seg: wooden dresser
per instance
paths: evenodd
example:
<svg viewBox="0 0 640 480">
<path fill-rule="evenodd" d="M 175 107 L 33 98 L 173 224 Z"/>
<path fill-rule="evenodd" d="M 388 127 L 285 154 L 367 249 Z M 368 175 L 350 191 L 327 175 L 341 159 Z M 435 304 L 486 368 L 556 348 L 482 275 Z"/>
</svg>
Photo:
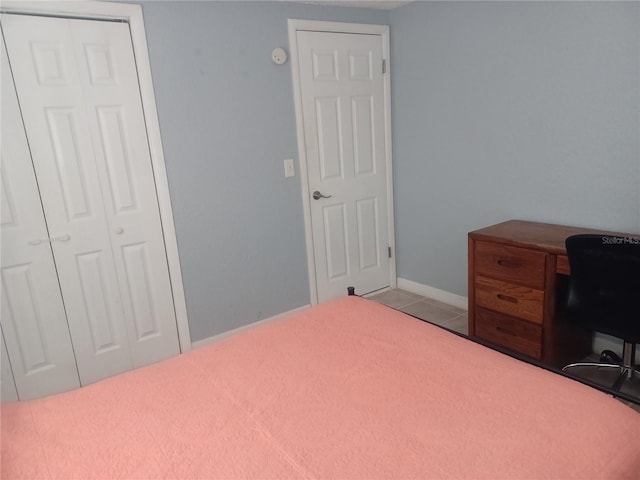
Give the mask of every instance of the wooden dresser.
<svg viewBox="0 0 640 480">
<path fill-rule="evenodd" d="M 472 232 L 468 234 L 469 278 L 469 335 L 489 343 L 557 367 L 584 357 L 591 352 L 591 334 L 568 324 L 562 320 L 561 308 L 566 292 L 569 269 L 564 240 L 569 236 L 582 233 L 593 233 L 606 235 L 637 236 L 628 234 L 517 220 L 512 220 Z"/>
</svg>

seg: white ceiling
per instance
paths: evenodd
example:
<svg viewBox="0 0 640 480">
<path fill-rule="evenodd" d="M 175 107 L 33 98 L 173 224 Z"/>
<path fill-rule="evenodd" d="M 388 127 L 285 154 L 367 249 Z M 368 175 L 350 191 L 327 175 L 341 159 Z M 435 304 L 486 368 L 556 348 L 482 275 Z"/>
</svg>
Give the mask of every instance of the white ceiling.
<svg viewBox="0 0 640 480">
<path fill-rule="evenodd" d="M 413 0 L 337 0 L 299 0 L 295 3 L 301 3 L 321 5 L 346 6 L 347 7 L 375 8 L 380 9 L 389 10 L 411 3 Z"/>
</svg>

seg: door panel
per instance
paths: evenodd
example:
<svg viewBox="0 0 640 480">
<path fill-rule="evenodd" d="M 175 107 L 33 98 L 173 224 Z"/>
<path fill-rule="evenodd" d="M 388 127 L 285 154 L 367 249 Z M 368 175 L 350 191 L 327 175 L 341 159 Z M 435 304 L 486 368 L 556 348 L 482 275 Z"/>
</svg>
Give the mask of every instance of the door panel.
<svg viewBox="0 0 640 480">
<path fill-rule="evenodd" d="M 378 242 L 379 235 L 378 220 L 379 216 L 376 198 L 360 199 L 356 202 L 357 214 L 358 236 L 359 265 L 360 271 L 364 271 L 368 269 L 375 269 L 379 267 L 380 263 L 380 253 L 381 249 Z"/>
<path fill-rule="evenodd" d="M 355 286 L 358 293 L 363 294 L 388 286 L 391 282 L 391 263 L 388 255 L 389 231 L 385 137 L 384 89 L 382 71 L 382 39 L 380 35 L 369 35 L 298 31 L 297 35 L 300 79 L 309 192 L 319 191 L 330 198 L 310 199 L 311 220 L 318 300 L 322 301 L 345 294 L 347 286 Z"/>
<path fill-rule="evenodd" d="M 46 225 L 35 176 L 5 49 L 2 44 L 2 145 L 1 154 L 2 202 L 1 235 L 2 329 L 6 339 L 16 385 L 22 399 L 34 398 L 45 394 L 61 392 L 79 387 L 79 380 L 54 263 Z"/>
<path fill-rule="evenodd" d="M 128 25 L 124 23 L 14 15 L 3 15 L 3 25 L 11 58 L 29 58 L 33 61 L 16 61 L 15 76 L 28 134 L 32 140 L 34 161 L 51 235 L 58 240 L 52 242 L 81 377 L 84 384 L 179 353 L 173 301 L 135 64 Z"/>
<path fill-rule="evenodd" d="M 175 313 L 150 154 L 129 28 L 127 24 L 109 22 L 71 21 L 71 27 L 90 130 L 105 209 L 106 219 L 113 251 L 123 312 L 134 366 L 145 365 L 179 353 Z"/>
<path fill-rule="evenodd" d="M 82 145 L 83 141 L 78 138 L 78 112 L 73 108 L 44 107 L 44 115 L 53 151 L 53 159 L 62 199 L 66 214 L 66 223 L 85 218 L 95 218 L 95 209 L 87 195 L 90 190 L 87 180 L 87 175 L 81 159 L 87 156 L 86 144 Z M 99 199 L 94 198 L 94 203 Z"/>
<path fill-rule="evenodd" d="M 62 44 L 55 41 L 33 41 L 31 44 L 31 55 L 33 60 L 38 83 L 44 86 L 49 86 L 64 85 L 68 83 L 65 66 L 67 62 Z"/>
<path fill-rule="evenodd" d="M 18 401 L 18 397 L 10 362 L 6 348 L 4 337 L 0 328 L 0 402 L 7 402 Z"/>
<path fill-rule="evenodd" d="M 37 304 L 37 294 L 34 283 L 32 264 L 23 264 L 25 265 L 3 266 L 2 271 L 2 281 L 4 288 L 4 300 L 7 304 L 10 320 L 15 329 L 20 355 L 18 359 L 25 367 L 25 375 L 30 375 L 39 371 L 52 368 L 56 365 L 49 360 L 42 332 L 43 320 Z"/>
<path fill-rule="evenodd" d="M 348 245 L 346 219 L 346 205 L 342 204 L 323 207 L 324 221 L 324 229 L 326 248 L 327 274 L 329 281 L 335 281 L 349 276 Z"/>
<path fill-rule="evenodd" d="M 376 160 L 376 154 L 374 140 L 375 133 L 373 130 L 374 122 L 373 113 L 373 99 L 371 96 L 353 97 L 351 101 L 353 124 L 355 176 L 367 174 L 375 174 Z"/>
<path fill-rule="evenodd" d="M 132 307 L 136 330 L 135 340 L 142 341 L 161 335 L 161 329 L 157 319 L 161 318 L 161 313 L 157 312 L 153 295 L 152 274 L 148 259 L 148 250 L 146 242 L 123 246 L 122 251 L 127 279 L 128 293 L 132 303 Z"/>
<path fill-rule="evenodd" d="M 117 329 L 118 317 L 118 311 L 114 312 L 109 300 L 111 293 L 107 288 L 108 281 L 104 274 L 105 268 L 105 260 L 101 251 L 96 251 L 76 255 L 76 265 L 82 288 L 82 298 L 87 316 L 87 322 L 92 342 L 91 350 L 95 356 L 118 349 L 119 343 L 114 333 Z"/>
<path fill-rule="evenodd" d="M 318 156 L 321 180 L 338 179 L 344 178 L 343 167 L 342 142 L 340 126 L 340 98 L 316 98 L 317 125 L 319 149 Z"/>
<path fill-rule="evenodd" d="M 98 128 L 108 175 L 110 194 L 113 203 L 112 207 L 114 212 L 118 214 L 136 210 L 138 206 L 131 174 L 131 160 L 128 153 L 126 136 L 124 126 L 122 106 L 97 106 L 96 111 Z"/>
<path fill-rule="evenodd" d="M 99 174 L 95 161 L 81 81 L 75 59 L 74 44 L 68 19 L 3 14 L 2 22 L 19 99 L 30 144 L 48 226 L 51 237 L 63 239 L 51 242 L 82 384 L 88 384 L 111 375 L 129 370 L 133 367 L 119 292 L 109 232 L 104 211 Z M 104 348 L 103 339 L 96 331 L 101 322 L 107 322 L 109 331 L 108 348 Z M 39 48 L 29 48 L 33 43 Z"/>
</svg>

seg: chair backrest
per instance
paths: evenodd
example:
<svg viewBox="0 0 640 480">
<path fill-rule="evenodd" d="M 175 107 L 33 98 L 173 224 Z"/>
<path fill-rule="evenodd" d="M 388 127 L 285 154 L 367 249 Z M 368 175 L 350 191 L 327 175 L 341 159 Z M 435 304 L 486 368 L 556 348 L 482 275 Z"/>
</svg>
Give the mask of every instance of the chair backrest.
<svg viewBox="0 0 640 480">
<path fill-rule="evenodd" d="M 567 301 L 567 314 L 574 321 L 582 324 L 587 328 L 621 338 L 634 343 L 640 342 L 640 238 L 599 235 L 583 235 L 572 236 L 566 239 L 566 246 L 571 272 L 569 283 L 569 293 Z"/>
</svg>

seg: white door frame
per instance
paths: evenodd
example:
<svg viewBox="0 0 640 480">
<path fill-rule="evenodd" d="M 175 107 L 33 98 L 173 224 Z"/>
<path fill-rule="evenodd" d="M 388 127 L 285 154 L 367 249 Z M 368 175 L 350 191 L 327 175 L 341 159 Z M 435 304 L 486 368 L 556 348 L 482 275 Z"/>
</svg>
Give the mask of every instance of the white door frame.
<svg viewBox="0 0 640 480">
<path fill-rule="evenodd" d="M 389 222 L 389 245 L 391 249 L 389 285 L 394 288 L 397 282 L 396 275 L 393 194 L 392 161 L 391 128 L 391 99 L 389 58 L 390 54 L 389 29 L 388 25 L 362 24 L 288 19 L 289 39 L 298 148 L 300 171 L 308 270 L 310 294 L 310 303 L 313 305 L 318 303 L 315 263 L 311 222 L 311 215 L 310 192 L 308 181 L 308 171 L 303 119 L 298 54 L 297 31 L 306 31 L 382 35 L 383 57 L 386 61 L 386 73 L 383 77 L 384 99 L 384 117 L 385 147 L 387 178 L 387 211 Z"/>
<path fill-rule="evenodd" d="M 1 12 L 8 13 L 40 14 L 74 18 L 116 20 L 123 20 L 129 24 L 138 74 L 138 78 L 154 176 L 171 283 L 177 328 L 181 352 L 191 351 L 191 341 L 175 229 L 167 179 L 154 91 L 141 5 L 93 1 L 71 1 L 61 2 L 39 1 L 8 1 L 2 0 Z"/>
</svg>

